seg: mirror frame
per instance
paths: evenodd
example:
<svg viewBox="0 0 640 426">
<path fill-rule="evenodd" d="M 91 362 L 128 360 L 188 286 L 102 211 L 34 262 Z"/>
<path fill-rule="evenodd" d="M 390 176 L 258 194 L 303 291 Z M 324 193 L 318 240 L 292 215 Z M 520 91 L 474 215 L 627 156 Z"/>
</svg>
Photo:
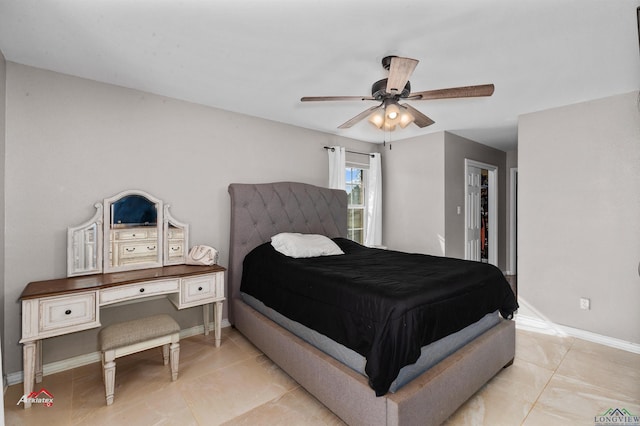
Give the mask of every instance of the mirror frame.
<svg viewBox="0 0 640 426">
<path fill-rule="evenodd" d="M 75 227 L 69 227 L 67 231 L 67 239 L 68 243 L 67 254 L 67 277 L 93 274 L 102 272 L 103 244 L 103 229 L 102 225 L 103 217 L 103 204 L 97 203 L 93 206 L 97 209 L 95 215 L 87 221 Z M 87 257 L 85 254 L 85 249 L 88 244 L 93 246 L 93 253 L 95 253 L 95 265 L 93 268 L 87 267 L 79 267 L 80 258 L 83 258 L 83 264 L 87 264 Z M 86 229 L 95 228 L 95 235 L 93 235 L 94 244 L 90 244 L 84 236 Z M 81 242 L 83 247 L 80 247 Z"/>
<path fill-rule="evenodd" d="M 164 235 L 163 256 L 163 265 L 173 265 L 186 263 L 186 260 L 189 248 L 189 225 L 178 221 L 169 213 L 170 204 L 164 204 L 164 211 L 163 219 L 164 223 L 164 230 L 163 237 Z M 171 226 L 183 229 L 182 255 L 178 257 L 172 257 L 171 254 L 170 237 L 169 239 Z"/>
<path fill-rule="evenodd" d="M 176 220 L 170 213 L 168 204 L 146 192 L 141 190 L 126 190 L 95 204 L 96 212 L 91 219 L 79 225 L 67 229 L 67 277 L 161 267 L 167 265 L 177 265 L 186 263 L 189 246 L 189 225 Z M 110 260 L 110 254 L 113 247 L 111 221 L 112 205 L 121 199 L 131 195 L 140 196 L 145 198 L 156 206 L 157 214 L 155 227 L 156 235 L 155 242 L 158 249 L 154 261 L 135 262 L 113 266 Z M 178 255 L 171 255 L 170 237 L 174 228 L 183 230 L 177 239 L 182 244 L 182 252 Z M 87 253 L 93 253 L 95 257 L 95 264 L 92 256 L 88 257 Z"/>
</svg>

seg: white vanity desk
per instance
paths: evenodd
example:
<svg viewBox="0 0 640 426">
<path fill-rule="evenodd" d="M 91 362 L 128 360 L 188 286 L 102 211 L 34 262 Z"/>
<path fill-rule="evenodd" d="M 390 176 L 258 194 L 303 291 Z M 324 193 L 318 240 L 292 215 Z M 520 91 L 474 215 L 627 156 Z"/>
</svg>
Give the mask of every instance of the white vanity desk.
<svg viewBox="0 0 640 426">
<path fill-rule="evenodd" d="M 137 190 L 126 190 L 95 204 L 96 212 L 92 218 L 78 226 L 69 227 L 67 231 L 67 278 L 28 283 L 21 296 L 22 310 L 22 337 L 20 341 L 23 345 L 24 395 L 29 395 L 33 390 L 34 381 L 42 382 L 42 339 L 100 327 L 100 308 L 124 302 L 140 301 L 153 296 L 165 296 L 179 309 L 203 306 L 204 332 L 208 335 L 209 315 L 209 304 L 214 304 L 215 345 L 219 347 L 224 287 L 224 268 L 218 265 L 205 266 L 188 265 L 189 225 L 176 220 L 169 212 L 169 205 L 145 191 Z M 25 409 L 32 404 L 24 401 Z M 217 257 L 210 262 L 215 264 Z"/>
<path fill-rule="evenodd" d="M 100 308 L 112 304 L 146 298 L 151 296 L 166 295 L 178 310 L 203 305 L 204 326 L 205 334 L 208 334 L 209 316 L 209 304 L 214 303 L 214 323 L 215 345 L 219 347 L 224 293 L 224 276 L 225 268 L 217 265 L 209 266 L 174 265 L 157 268 L 136 270 L 104 274 L 98 274 L 34 282 L 28 284 L 21 295 L 22 309 L 22 335 L 24 371 L 24 394 L 28 395 L 33 391 L 34 381 L 39 383 L 42 379 L 42 339 L 100 327 Z M 31 405 L 25 402 L 25 409 Z"/>
</svg>

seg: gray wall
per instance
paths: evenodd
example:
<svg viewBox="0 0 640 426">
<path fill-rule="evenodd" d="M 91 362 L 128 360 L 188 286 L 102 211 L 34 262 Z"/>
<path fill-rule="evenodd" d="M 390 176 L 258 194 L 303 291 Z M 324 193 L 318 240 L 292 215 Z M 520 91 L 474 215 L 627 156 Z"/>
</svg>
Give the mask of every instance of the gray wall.
<svg viewBox="0 0 640 426">
<path fill-rule="evenodd" d="M 6 127 L 5 119 L 6 103 L 6 62 L 4 56 L 0 50 L 0 224 L 2 224 L 2 232 L 0 232 L 0 342 L 5 335 L 4 329 L 5 321 L 5 281 L 4 277 L 5 269 L 5 234 L 4 230 L 5 226 L 5 139 Z M 3 341 L 1 351 L 2 355 L 2 367 L 0 371 L 6 371 L 4 351 L 5 345 Z"/>
<path fill-rule="evenodd" d="M 6 249 L 4 349 L 7 375 L 22 370 L 20 339 L 21 319 L 19 297 L 25 285 L 32 281 L 66 276 L 66 227 L 83 222 L 94 214 L 94 203 L 126 189 L 142 189 L 170 204 L 172 214 L 179 220 L 190 224 L 191 244 L 208 244 L 220 249 L 220 264 L 227 265 L 229 230 L 229 198 L 226 187 L 232 182 L 298 181 L 325 186 L 328 180 L 328 159 L 323 146 L 337 144 L 359 151 L 375 151 L 374 145 L 145 93 L 7 62 L 6 155 L 6 186 L 6 208 L 5 245 Z M 162 299 L 126 307 L 102 309 L 102 323 L 155 312 L 171 312 L 184 329 L 201 323 L 201 309 L 193 309 L 176 312 L 168 301 Z M 44 340 L 44 363 L 93 352 L 96 348 L 96 329 L 67 336 Z"/>
<path fill-rule="evenodd" d="M 506 230 L 506 206 L 507 202 L 506 181 L 506 153 L 504 152 L 450 133 L 445 133 L 445 224 L 446 246 L 445 255 L 449 257 L 465 258 L 465 216 L 464 212 L 465 202 L 465 158 L 492 165 L 498 168 L 497 198 L 498 204 L 498 267 L 504 271 L 506 267 L 506 253 L 507 249 Z M 461 214 L 457 214 L 457 206 L 461 206 Z"/>
<path fill-rule="evenodd" d="M 457 206 L 461 206 L 464 213 L 465 193 L 464 162 L 466 158 L 498 166 L 498 221 L 499 225 L 498 266 L 504 269 L 507 249 L 506 232 L 506 177 L 506 153 L 447 132 L 439 132 L 393 143 L 391 151 L 387 149 L 383 155 L 383 201 L 384 205 L 383 228 L 383 244 L 392 249 L 436 255 L 464 258 L 464 214 L 457 215 Z"/>
<path fill-rule="evenodd" d="M 440 255 L 444 255 L 445 249 L 444 209 L 445 194 L 444 171 L 444 132 L 439 132 L 392 143 L 392 150 L 386 149 L 382 155 L 383 181 L 383 244 L 394 250 Z"/>
<path fill-rule="evenodd" d="M 640 254 L 640 108 L 638 91 L 569 106 L 524 115 L 519 118 L 518 282 L 520 298 L 552 322 L 640 344 L 640 280 L 638 269 Z M 579 297 L 591 298 L 591 310 L 580 310 Z"/>
</svg>

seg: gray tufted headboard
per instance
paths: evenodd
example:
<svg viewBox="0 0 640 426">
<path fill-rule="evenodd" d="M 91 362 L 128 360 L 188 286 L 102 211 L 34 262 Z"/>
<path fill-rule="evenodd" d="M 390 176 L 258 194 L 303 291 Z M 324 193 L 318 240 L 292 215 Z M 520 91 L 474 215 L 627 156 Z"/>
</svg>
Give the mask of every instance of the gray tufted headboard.
<svg viewBox="0 0 640 426">
<path fill-rule="evenodd" d="M 272 236 L 281 232 L 293 232 L 321 234 L 330 237 L 347 237 L 347 195 L 345 191 L 325 188 L 307 184 L 291 182 L 278 182 L 261 184 L 230 184 L 228 189 L 231 199 L 231 215 L 229 255 L 228 291 L 228 319 L 233 325 L 233 299 L 238 298 L 242 273 L 242 263 L 246 254 L 259 245 L 269 241 Z"/>
</svg>

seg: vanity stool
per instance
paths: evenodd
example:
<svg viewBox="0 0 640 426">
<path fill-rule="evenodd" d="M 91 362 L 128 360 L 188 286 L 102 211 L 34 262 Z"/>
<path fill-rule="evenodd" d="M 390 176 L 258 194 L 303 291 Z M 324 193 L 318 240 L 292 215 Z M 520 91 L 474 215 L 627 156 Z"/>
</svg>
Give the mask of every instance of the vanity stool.
<svg viewBox="0 0 640 426">
<path fill-rule="evenodd" d="M 114 397 L 115 375 L 115 359 L 119 357 L 161 346 L 163 351 L 164 365 L 168 364 L 170 358 L 172 381 L 176 380 L 178 375 L 179 353 L 179 337 L 180 327 L 172 317 L 166 314 L 162 314 L 110 325 L 100 330 L 98 338 L 102 355 L 103 377 L 105 385 L 107 405 L 112 405 Z"/>
</svg>

